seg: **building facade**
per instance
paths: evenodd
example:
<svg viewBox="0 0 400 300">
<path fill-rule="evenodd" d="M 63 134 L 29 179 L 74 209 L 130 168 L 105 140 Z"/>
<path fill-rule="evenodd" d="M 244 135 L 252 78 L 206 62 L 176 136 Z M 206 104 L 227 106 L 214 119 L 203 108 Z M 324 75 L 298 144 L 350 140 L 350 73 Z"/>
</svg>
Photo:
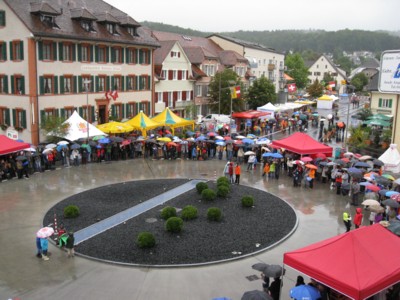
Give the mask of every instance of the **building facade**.
<svg viewBox="0 0 400 300">
<path fill-rule="evenodd" d="M 68 118 L 76 109 L 83 118 L 91 122 L 104 123 L 110 120 L 119 120 L 132 117 L 141 110 L 150 115 L 154 113 L 153 100 L 153 58 L 154 50 L 159 47 L 159 43 L 145 32 L 136 21 L 126 14 L 101 0 L 89 0 L 85 2 L 87 6 L 82 8 L 76 1 L 59 1 L 53 0 L 32 2 L 21 0 L 0 0 L 0 39 L 1 51 L 0 63 L 1 67 L 0 76 L 0 132 L 35 144 L 45 140 L 40 128 L 46 117 L 57 116 Z"/>
</svg>

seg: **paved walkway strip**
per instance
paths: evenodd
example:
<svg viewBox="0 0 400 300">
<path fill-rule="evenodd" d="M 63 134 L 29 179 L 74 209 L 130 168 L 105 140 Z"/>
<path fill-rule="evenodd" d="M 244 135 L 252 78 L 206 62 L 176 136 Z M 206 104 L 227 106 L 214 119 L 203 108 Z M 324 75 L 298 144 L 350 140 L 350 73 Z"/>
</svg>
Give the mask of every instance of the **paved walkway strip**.
<svg viewBox="0 0 400 300">
<path fill-rule="evenodd" d="M 165 192 L 150 199 L 142 203 L 132 207 L 103 220 L 89 226 L 78 231 L 74 233 L 75 239 L 75 243 L 76 245 L 99 234 L 116 226 L 147 211 L 172 199 L 195 188 L 196 184 L 200 182 L 204 182 L 204 180 L 192 180 L 188 182 L 175 188 Z"/>
</svg>

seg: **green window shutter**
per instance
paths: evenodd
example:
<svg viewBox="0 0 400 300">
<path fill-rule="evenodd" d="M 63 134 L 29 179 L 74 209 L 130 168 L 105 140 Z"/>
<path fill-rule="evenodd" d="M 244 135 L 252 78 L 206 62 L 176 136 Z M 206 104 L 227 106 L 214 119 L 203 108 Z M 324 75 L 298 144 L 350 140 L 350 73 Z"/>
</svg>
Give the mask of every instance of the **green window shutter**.
<svg viewBox="0 0 400 300">
<path fill-rule="evenodd" d="M 15 94 L 16 91 L 15 90 L 14 76 L 12 74 L 11 79 L 11 94 Z"/>
<path fill-rule="evenodd" d="M 147 90 L 151 90 L 151 76 L 148 76 L 147 79 Z"/>
<path fill-rule="evenodd" d="M 63 43 L 61 42 L 60 41 L 58 45 L 59 47 L 59 60 L 62 61 L 64 60 L 63 53 Z"/>
<path fill-rule="evenodd" d="M 79 109 L 79 114 L 82 118 L 83 114 L 83 107 L 79 107 L 78 111 Z"/>
<path fill-rule="evenodd" d="M 114 63 L 116 62 L 116 54 L 115 56 L 116 49 L 115 48 L 111 48 L 111 62 Z"/>
<path fill-rule="evenodd" d="M 65 118 L 65 109 L 63 108 L 61 108 L 60 111 L 61 118 Z"/>
<path fill-rule="evenodd" d="M 21 94 L 24 95 L 25 95 L 25 79 L 23 75 L 21 78 Z"/>
<path fill-rule="evenodd" d="M 78 60 L 80 63 L 82 60 L 82 46 L 83 45 L 79 44 L 77 46 L 78 56 L 77 54 Z"/>
<path fill-rule="evenodd" d="M 11 41 L 9 44 L 10 60 L 14 60 L 14 56 L 13 53 L 14 55 L 13 50 L 13 44 Z"/>
<path fill-rule="evenodd" d="M 5 11 L 0 11 L 0 26 L 4 26 L 5 28 L 6 24 L 6 16 Z"/>
<path fill-rule="evenodd" d="M 39 86 L 40 94 L 43 95 L 44 93 L 44 78 L 45 77 L 41 76 L 39 78 Z"/>
<path fill-rule="evenodd" d="M 57 59 L 57 43 L 55 42 L 54 41 L 52 45 L 53 55 L 53 60 L 56 61 Z"/>
<path fill-rule="evenodd" d="M 20 113 L 22 113 L 22 124 L 20 124 L 20 126 L 26 129 L 27 127 L 26 112 L 26 110 L 24 110 Z"/>
<path fill-rule="evenodd" d="M 78 93 L 82 93 L 83 91 L 83 81 L 81 76 L 78 76 Z"/>
<path fill-rule="evenodd" d="M 129 84 L 129 76 L 125 76 L 125 84 L 126 90 L 128 90 Z"/>
<path fill-rule="evenodd" d="M 115 115 L 115 105 L 113 104 L 111 106 L 112 114 L 113 118 Z"/>
<path fill-rule="evenodd" d="M 121 91 L 125 91 L 125 76 L 121 76 Z"/>
<path fill-rule="evenodd" d="M 390 99 L 389 102 L 389 108 L 392 108 L 392 99 Z"/>
<path fill-rule="evenodd" d="M 378 107 L 382 107 L 382 98 L 379 98 L 379 102 Z"/>
<path fill-rule="evenodd" d="M 40 114 L 41 124 L 45 125 L 44 124 L 46 123 L 45 116 L 45 111 L 44 110 L 40 110 Z"/>
<path fill-rule="evenodd" d="M 149 102 L 147 102 L 147 111 L 148 115 L 151 115 L 151 103 Z"/>
<path fill-rule="evenodd" d="M 95 107 L 93 106 L 91 106 L 91 121 L 93 122 L 95 119 Z"/>
<path fill-rule="evenodd" d="M 129 56 L 130 50 L 128 49 L 126 49 L 125 54 L 125 61 L 128 65 L 130 62 L 130 60 Z"/>
<path fill-rule="evenodd" d="M 125 53 L 126 49 L 125 48 L 121 48 L 121 63 L 124 63 L 125 59 Z"/>
<path fill-rule="evenodd" d="M 114 89 L 114 85 L 115 79 L 113 75 L 111 78 L 111 86 L 110 90 L 113 91 Z"/>
<path fill-rule="evenodd" d="M 125 118 L 125 107 L 126 106 L 122 105 L 122 116 L 120 117 Z"/>
<path fill-rule="evenodd" d="M 54 82 L 54 94 L 58 94 L 58 76 L 54 76 L 54 80 L 53 78 Z"/>
<path fill-rule="evenodd" d="M 90 89 L 91 92 L 94 92 L 94 78 L 96 77 L 92 76 L 91 75 L 90 80 L 91 80 Z"/>
<path fill-rule="evenodd" d="M 20 51 L 21 57 L 20 55 L 20 60 L 24 60 L 24 52 L 23 41 L 20 41 L 20 49 L 21 53 Z"/>
<path fill-rule="evenodd" d="M 16 113 L 16 109 L 12 109 L 13 123 L 14 128 L 17 124 L 16 122 L 17 118 Z"/>
<path fill-rule="evenodd" d="M 58 117 L 60 116 L 59 109 L 55 109 L 55 116 Z"/>
<path fill-rule="evenodd" d="M 140 76 L 136 76 L 135 79 L 136 77 L 136 83 L 135 90 L 140 90 Z"/>
<path fill-rule="evenodd" d="M 76 61 L 76 44 L 72 44 L 71 48 L 72 52 L 72 61 Z"/>
<path fill-rule="evenodd" d="M 8 76 L 6 75 L 4 75 L 3 80 L 3 88 L 5 93 L 8 94 L 9 90 L 8 89 Z"/>
<path fill-rule="evenodd" d="M 4 42 L 3 43 L 2 51 L 3 50 L 2 56 L 5 62 L 7 59 L 7 44 L 8 43 Z"/>
<path fill-rule="evenodd" d="M 43 60 L 43 43 L 44 42 L 40 41 L 38 43 L 38 58 L 39 60 Z"/>
<path fill-rule="evenodd" d="M 109 58 L 110 54 L 110 47 L 106 47 L 106 63 L 110 62 L 110 56 Z"/>
<path fill-rule="evenodd" d="M 5 111 L 5 123 L 9 125 L 10 125 L 10 109 L 7 108 Z"/>
<path fill-rule="evenodd" d="M 139 62 L 138 60 L 139 64 L 143 64 L 143 53 L 142 49 L 138 49 Z"/>
<path fill-rule="evenodd" d="M 99 47 L 97 46 L 95 46 L 95 62 L 98 62 L 99 61 L 99 57 L 98 59 L 99 55 Z"/>
<path fill-rule="evenodd" d="M 129 118 L 130 117 L 130 113 L 129 108 L 130 110 L 130 105 L 127 103 L 125 104 L 126 118 Z"/>
<path fill-rule="evenodd" d="M 91 62 L 95 61 L 93 60 L 94 56 L 95 46 L 93 45 L 94 46 L 90 46 L 90 62 Z"/>
<path fill-rule="evenodd" d="M 94 80 L 95 83 L 95 87 L 97 93 L 99 90 L 99 77 L 97 76 L 95 76 L 95 82 Z"/>
<path fill-rule="evenodd" d="M 110 89 L 111 80 L 111 76 L 107 76 L 107 80 L 106 85 L 107 89 L 106 87 L 105 91 L 109 91 Z"/>
<path fill-rule="evenodd" d="M 149 50 L 148 53 L 148 61 L 147 59 L 148 64 L 151 64 L 152 62 L 152 51 Z"/>
<path fill-rule="evenodd" d="M 64 94 L 65 90 L 64 92 L 64 76 L 60 76 L 60 94 Z"/>
<path fill-rule="evenodd" d="M 77 91 L 78 77 L 79 76 L 74 76 L 73 79 L 73 91 L 76 95 Z"/>
</svg>

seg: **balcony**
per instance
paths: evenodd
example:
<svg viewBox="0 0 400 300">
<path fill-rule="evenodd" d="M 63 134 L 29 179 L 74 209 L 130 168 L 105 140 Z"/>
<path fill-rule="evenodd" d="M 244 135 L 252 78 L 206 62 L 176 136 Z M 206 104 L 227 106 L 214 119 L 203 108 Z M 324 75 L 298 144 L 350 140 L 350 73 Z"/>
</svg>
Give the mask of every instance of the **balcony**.
<svg viewBox="0 0 400 300">
<path fill-rule="evenodd" d="M 268 71 L 274 71 L 276 66 L 275 64 L 268 64 Z"/>
</svg>

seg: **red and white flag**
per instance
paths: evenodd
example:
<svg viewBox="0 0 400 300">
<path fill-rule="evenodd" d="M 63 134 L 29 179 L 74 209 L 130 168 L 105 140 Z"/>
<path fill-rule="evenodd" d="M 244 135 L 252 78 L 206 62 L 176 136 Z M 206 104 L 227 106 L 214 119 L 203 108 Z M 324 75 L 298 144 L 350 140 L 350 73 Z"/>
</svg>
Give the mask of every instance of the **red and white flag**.
<svg viewBox="0 0 400 300">
<path fill-rule="evenodd" d="M 232 99 L 235 99 L 240 98 L 241 94 L 240 86 L 234 86 L 236 87 L 232 87 L 231 90 L 231 95 Z"/>
<path fill-rule="evenodd" d="M 296 92 L 297 89 L 296 84 L 297 83 L 290 83 L 292 84 L 287 84 L 288 92 L 291 93 Z"/>
<path fill-rule="evenodd" d="M 118 93 L 115 89 L 114 91 L 109 91 L 105 93 L 105 96 L 108 101 L 110 97 L 115 101 L 118 97 Z"/>
<path fill-rule="evenodd" d="M 334 81 L 330 81 L 329 84 L 330 87 L 334 88 L 336 86 L 336 82 Z"/>
</svg>

